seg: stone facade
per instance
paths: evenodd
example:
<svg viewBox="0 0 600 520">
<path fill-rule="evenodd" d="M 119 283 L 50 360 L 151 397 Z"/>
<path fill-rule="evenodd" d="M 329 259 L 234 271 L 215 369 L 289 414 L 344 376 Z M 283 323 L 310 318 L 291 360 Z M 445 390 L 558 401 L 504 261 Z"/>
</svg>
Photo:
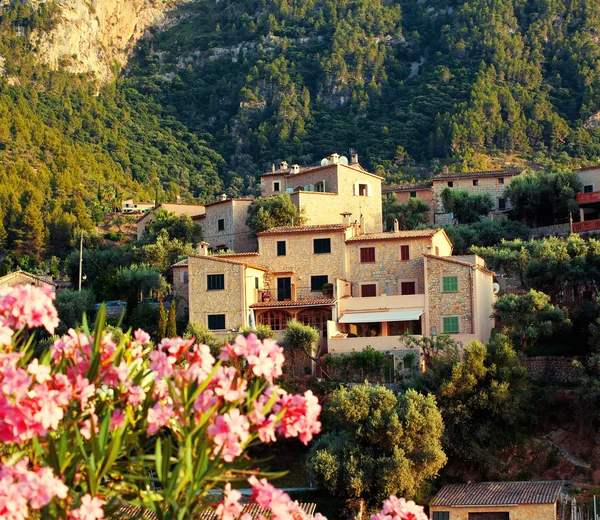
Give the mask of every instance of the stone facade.
<svg viewBox="0 0 600 520">
<path fill-rule="evenodd" d="M 591 189 L 588 190 L 592 192 L 596 191 L 600 191 L 600 167 L 586 167 L 578 170 L 577 175 L 578 179 L 582 185 L 582 187 L 591 186 Z"/>
<path fill-rule="evenodd" d="M 539 356 L 537 357 L 525 357 L 523 360 L 524 366 L 527 368 L 532 379 L 548 383 L 563 384 L 569 384 L 578 382 L 580 378 L 578 371 L 574 365 L 574 362 L 582 363 L 584 359 L 579 357 Z"/>
<path fill-rule="evenodd" d="M 392 194 L 399 203 L 408 203 L 413 197 L 424 202 L 430 206 L 429 218 L 428 222 L 430 225 L 434 224 L 435 203 L 434 194 L 432 183 L 419 183 L 415 184 L 411 184 L 390 186 L 383 187 L 382 190 L 383 195 Z"/>
<path fill-rule="evenodd" d="M 172 267 L 173 279 L 172 287 L 176 299 L 177 307 L 177 316 L 189 316 L 189 285 L 188 262 L 187 260 L 176 264 Z"/>
<path fill-rule="evenodd" d="M 154 213 L 159 210 L 164 210 L 177 216 L 182 215 L 188 215 L 193 217 L 204 214 L 206 206 L 198 204 L 185 204 L 163 203 L 141 217 L 136 223 L 137 238 L 140 239 L 144 232 L 147 225 L 148 225 L 155 220 Z"/>
<path fill-rule="evenodd" d="M 236 252 L 245 252 L 256 251 L 256 241 L 250 237 L 250 231 L 246 223 L 248 208 L 254 201 L 245 199 L 228 199 L 223 201 L 219 201 L 205 206 L 205 214 L 196 219 L 198 223 L 202 228 L 204 233 L 204 239 L 215 250 L 224 250 L 228 249 Z"/>
<path fill-rule="evenodd" d="M 482 506 L 478 507 L 474 506 L 464 507 L 434 506 L 430 506 L 430 517 L 433 518 L 433 513 L 438 512 L 450 512 L 449 520 L 469 520 L 469 513 L 509 512 L 510 520 L 557 520 L 556 504 L 523 504 L 513 506 Z"/>
</svg>

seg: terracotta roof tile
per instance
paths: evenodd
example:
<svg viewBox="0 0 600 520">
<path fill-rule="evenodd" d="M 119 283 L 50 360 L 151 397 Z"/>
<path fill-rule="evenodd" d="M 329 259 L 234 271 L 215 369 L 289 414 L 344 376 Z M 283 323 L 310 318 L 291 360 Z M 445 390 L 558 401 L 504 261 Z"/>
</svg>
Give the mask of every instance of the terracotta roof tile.
<svg viewBox="0 0 600 520">
<path fill-rule="evenodd" d="M 223 258 L 227 258 L 231 257 L 235 258 L 240 257 L 249 257 L 247 256 L 255 257 L 259 256 L 259 252 L 247 252 L 243 253 L 242 252 L 238 253 L 222 253 L 211 255 L 214 257 Z"/>
<path fill-rule="evenodd" d="M 194 258 L 225 263 L 240 265 L 264 271 L 268 271 L 264 267 L 260 266 L 253 265 L 246 262 L 227 258 L 220 257 L 215 255 L 209 255 L 194 254 L 188 255 L 188 259 L 190 258 Z"/>
<path fill-rule="evenodd" d="M 283 226 L 271 228 L 265 231 L 256 234 L 259 236 L 275 234 L 292 233 L 317 232 L 324 231 L 341 231 L 345 230 L 347 226 L 340 224 L 329 224 L 325 225 L 318 225 L 296 226 Z"/>
<path fill-rule="evenodd" d="M 429 254 L 425 254 L 422 256 L 436 260 L 448 262 L 463 266 L 472 268 L 479 269 L 493 276 L 495 273 L 486 267 L 482 265 L 461 260 L 448 256 L 440 256 Z"/>
<path fill-rule="evenodd" d="M 444 486 L 433 499 L 430 505 L 441 506 L 489 506 L 521 504 L 550 504 L 556 501 L 563 486 L 562 481 L 532 481 L 528 482 L 487 482 L 468 484 L 456 484 Z"/>
<path fill-rule="evenodd" d="M 433 184 L 432 182 L 422 182 L 418 183 L 411 183 L 383 186 L 382 189 L 383 194 L 396 192 L 407 191 L 423 190 L 427 189 L 431 189 Z"/>
<path fill-rule="evenodd" d="M 250 308 L 292 307 L 314 306 L 317 305 L 334 305 L 336 301 L 335 299 L 318 298 L 314 299 L 296 300 L 280 301 L 258 302 L 250 306 Z"/>
<path fill-rule="evenodd" d="M 347 239 L 346 242 L 351 242 L 375 240 L 388 240 L 414 238 L 424 238 L 431 237 L 438 233 L 444 231 L 440 229 L 424 229 L 420 230 L 410 230 L 395 232 L 387 232 L 358 235 Z"/>
<path fill-rule="evenodd" d="M 580 172 L 587 171 L 596 170 L 600 169 L 600 165 L 597 165 L 593 166 L 588 166 L 579 168 L 577 171 L 582 171 Z"/>
<path fill-rule="evenodd" d="M 433 178 L 434 180 L 455 179 L 485 177 L 507 177 L 520 174 L 524 170 L 516 168 L 509 168 L 511 169 L 482 171 L 462 172 L 452 172 L 436 174 Z"/>
<path fill-rule="evenodd" d="M 172 268 L 177 267 L 187 267 L 188 265 L 188 260 L 187 258 L 185 259 L 180 261 L 176 263 L 171 266 Z"/>
</svg>

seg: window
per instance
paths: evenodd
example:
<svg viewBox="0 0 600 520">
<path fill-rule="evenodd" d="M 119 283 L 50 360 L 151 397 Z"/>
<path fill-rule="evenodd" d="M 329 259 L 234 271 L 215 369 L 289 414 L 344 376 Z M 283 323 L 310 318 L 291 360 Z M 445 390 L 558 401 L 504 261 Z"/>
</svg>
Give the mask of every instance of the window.
<svg viewBox="0 0 600 520">
<path fill-rule="evenodd" d="M 443 279 L 443 283 L 442 292 L 458 292 L 458 277 L 456 276 L 444 276 Z"/>
<path fill-rule="evenodd" d="M 452 317 L 443 317 L 443 333 L 459 333 L 459 319 L 456 315 Z"/>
<path fill-rule="evenodd" d="M 410 198 L 416 198 L 417 196 L 417 192 L 415 191 L 411 191 L 410 194 Z"/>
<path fill-rule="evenodd" d="M 255 282 L 254 286 L 255 284 L 255 289 L 259 289 L 259 279 L 258 277 L 254 277 Z"/>
<path fill-rule="evenodd" d="M 224 280 L 225 278 L 224 274 L 208 274 L 207 277 L 207 291 L 220 290 L 224 290 L 225 286 Z"/>
<path fill-rule="evenodd" d="M 478 181 L 479 180 L 475 179 L 473 181 L 473 186 L 478 186 Z"/>
<path fill-rule="evenodd" d="M 377 285 L 375 284 L 362 284 L 361 287 L 361 297 L 376 297 L 377 295 Z"/>
<path fill-rule="evenodd" d="M 224 231 L 225 229 L 225 219 L 218 219 L 217 223 L 218 225 L 218 231 Z"/>
<path fill-rule="evenodd" d="M 366 247 L 364 248 L 360 248 L 360 262 L 363 263 L 371 263 L 375 262 L 375 247 Z"/>
<path fill-rule="evenodd" d="M 412 295 L 416 294 L 416 282 L 414 281 L 405 281 L 400 283 L 400 291 L 401 295 Z"/>
<path fill-rule="evenodd" d="M 589 193 L 593 192 L 593 185 L 584 185 L 584 193 Z"/>
<path fill-rule="evenodd" d="M 328 283 L 328 275 L 318 275 L 316 276 L 311 276 L 311 291 L 321 291 L 324 285 Z"/>
<path fill-rule="evenodd" d="M 410 246 L 408 245 L 401 245 L 400 248 L 400 260 L 402 261 L 406 261 L 410 260 Z"/>
<path fill-rule="evenodd" d="M 182 271 L 180 274 L 180 283 L 187 284 L 189 281 L 188 275 L 189 277 L 188 271 Z"/>
<path fill-rule="evenodd" d="M 276 181 L 277 182 L 273 182 L 273 191 L 277 191 L 276 192 L 280 191 L 280 182 Z"/>
<path fill-rule="evenodd" d="M 284 241 L 277 241 L 277 256 L 286 256 L 286 242 Z"/>
<path fill-rule="evenodd" d="M 314 327 L 322 332 L 323 337 L 327 337 L 327 321 L 332 319 L 332 312 L 328 309 L 308 309 L 297 313 L 296 320 L 305 325 L 308 325 Z"/>
<path fill-rule="evenodd" d="M 325 192 L 325 180 L 318 182 L 314 185 L 314 191 L 317 192 Z"/>
<path fill-rule="evenodd" d="M 222 330 L 226 329 L 225 318 L 225 314 L 218 314 L 214 315 L 208 315 L 208 328 L 211 330 Z"/>
<path fill-rule="evenodd" d="M 506 199 L 504 198 L 499 198 L 498 201 L 498 209 L 501 210 L 505 210 L 506 208 Z"/>
<path fill-rule="evenodd" d="M 285 311 L 279 310 L 274 310 L 272 311 L 268 311 L 259 315 L 257 318 L 257 323 L 263 325 L 267 325 L 273 330 L 286 330 L 288 322 L 292 319 L 291 314 Z"/>
<path fill-rule="evenodd" d="M 433 512 L 432 515 L 432 520 L 450 520 L 450 513 L 448 512 Z"/>
<path fill-rule="evenodd" d="M 447 182 L 448 187 L 452 188 L 453 186 L 453 181 L 448 181 L 448 184 Z"/>
<path fill-rule="evenodd" d="M 366 184 L 359 184 L 358 187 L 358 195 L 361 196 L 368 196 L 368 185 Z"/>
<path fill-rule="evenodd" d="M 504 184 L 504 178 L 500 177 L 499 179 L 498 177 L 498 184 Z"/>
<path fill-rule="evenodd" d="M 439 256 L 439 247 L 437 246 L 435 246 L 435 256 Z"/>
<path fill-rule="evenodd" d="M 331 238 L 323 238 L 321 239 L 313 239 L 314 249 L 314 254 L 324 254 L 331 253 Z"/>
</svg>

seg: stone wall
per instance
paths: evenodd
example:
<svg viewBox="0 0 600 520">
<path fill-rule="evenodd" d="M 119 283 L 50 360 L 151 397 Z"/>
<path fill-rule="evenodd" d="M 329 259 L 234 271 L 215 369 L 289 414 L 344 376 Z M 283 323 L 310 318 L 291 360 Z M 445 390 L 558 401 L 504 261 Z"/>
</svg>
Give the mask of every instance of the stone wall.
<svg viewBox="0 0 600 520">
<path fill-rule="evenodd" d="M 189 287 L 188 266 L 181 266 L 179 267 L 173 267 L 173 290 L 176 298 L 177 306 L 177 316 L 184 317 L 189 320 Z"/>
<path fill-rule="evenodd" d="M 556 504 L 524 504 L 513 506 L 482 506 L 460 507 L 430 506 L 430 514 L 433 518 L 433 512 L 450 512 L 449 520 L 469 520 L 469 513 L 502 512 L 509 512 L 510 516 L 510 520 L 556 520 Z"/>
<path fill-rule="evenodd" d="M 206 213 L 204 218 L 200 220 L 200 224 L 204 232 L 204 240 L 210 244 L 212 248 L 225 249 L 229 249 L 239 253 L 256 251 L 256 242 L 250 238 L 250 231 L 246 223 L 248 207 L 252 204 L 252 201 L 238 200 L 228 200 L 212 204 L 206 205 Z M 218 220 L 224 219 L 224 229 L 220 231 L 218 228 Z"/>
<path fill-rule="evenodd" d="M 410 196 L 411 192 L 416 192 L 416 199 L 420 200 L 426 203 L 430 206 L 429 219 L 429 223 L 430 225 L 434 224 L 434 216 L 435 208 L 434 193 L 432 188 L 428 188 L 426 189 L 421 189 L 408 191 L 404 191 L 392 192 L 392 193 L 396 198 L 399 203 L 408 203 L 412 197 Z"/>
<path fill-rule="evenodd" d="M 549 226 L 545 226 L 536 228 L 530 228 L 530 237 L 540 237 L 552 235 L 559 235 L 563 236 L 571 234 L 571 223 L 565 223 L 563 224 L 557 224 Z"/>
<path fill-rule="evenodd" d="M 583 362 L 583 358 L 579 357 L 541 356 L 535 357 L 526 357 L 523 361 L 525 367 L 527 368 L 532 379 L 550 383 L 563 384 L 574 383 L 578 381 L 579 377 L 576 370 L 573 366 L 574 361 Z"/>
<path fill-rule="evenodd" d="M 498 198 L 506 198 L 506 209 L 510 209 L 510 202 L 505 193 L 506 187 L 510 184 L 512 177 L 507 175 L 504 179 L 504 184 L 499 183 L 498 177 L 489 177 L 458 179 L 452 179 L 434 180 L 433 185 L 435 204 L 435 213 L 444 213 L 444 208 L 441 197 L 443 190 L 448 187 L 448 182 L 452 182 L 454 186 L 450 189 L 455 189 L 463 191 L 467 191 L 471 194 L 476 194 L 480 195 L 486 193 L 490 194 L 495 204 L 494 209 L 499 210 Z M 472 185 L 474 180 L 479 181 L 477 186 Z"/>
</svg>

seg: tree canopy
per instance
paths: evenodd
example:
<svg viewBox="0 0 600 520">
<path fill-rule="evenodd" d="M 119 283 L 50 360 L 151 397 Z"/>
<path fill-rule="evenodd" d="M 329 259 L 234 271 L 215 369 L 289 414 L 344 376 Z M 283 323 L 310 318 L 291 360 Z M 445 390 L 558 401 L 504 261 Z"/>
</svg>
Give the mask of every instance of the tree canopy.
<svg viewBox="0 0 600 520">
<path fill-rule="evenodd" d="M 300 226 L 305 222 L 306 218 L 291 201 L 289 194 L 282 194 L 265 199 L 257 199 L 248 209 L 248 215 L 246 223 L 250 229 L 253 236 L 260 232 L 274 227 L 285 226 Z"/>
<path fill-rule="evenodd" d="M 494 207 L 494 201 L 489 193 L 477 194 L 471 194 L 465 190 L 458 190 L 449 188 L 445 188 L 442 192 L 441 197 L 445 211 L 449 213 L 453 213 L 455 219 L 461 224 L 468 224 L 478 222 L 483 217 L 488 215 Z"/>
</svg>

